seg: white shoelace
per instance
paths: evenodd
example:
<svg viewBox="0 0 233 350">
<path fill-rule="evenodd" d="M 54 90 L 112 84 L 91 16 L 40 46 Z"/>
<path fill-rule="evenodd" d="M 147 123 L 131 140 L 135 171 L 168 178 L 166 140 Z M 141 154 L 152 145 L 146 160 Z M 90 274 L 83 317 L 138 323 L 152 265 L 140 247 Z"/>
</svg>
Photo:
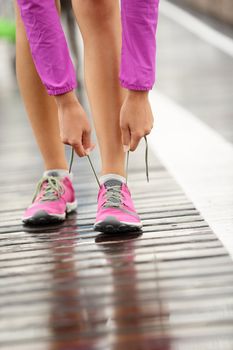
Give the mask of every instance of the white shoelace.
<svg viewBox="0 0 233 350">
<path fill-rule="evenodd" d="M 145 145 L 146 143 L 145 156 L 146 174 L 147 182 L 149 182 L 149 174 L 148 157 L 148 143 L 146 135 L 145 137 L 144 135 Z M 96 179 L 98 186 L 100 187 L 101 185 L 96 172 L 94 168 L 93 164 L 89 155 L 87 155 L 87 157 L 94 175 Z M 74 157 L 74 148 L 72 148 L 70 161 L 69 168 L 69 173 L 70 173 L 72 168 Z M 128 174 L 129 156 L 130 151 L 127 152 L 126 163 L 126 182 L 127 184 Z"/>
<path fill-rule="evenodd" d="M 119 185 L 113 185 L 111 186 L 107 186 L 106 188 L 106 192 L 105 196 L 106 200 L 105 204 L 103 206 L 106 208 L 113 207 L 118 208 L 121 206 L 122 202 L 121 186 Z"/>
<path fill-rule="evenodd" d="M 40 200 L 43 201 L 52 201 L 56 200 L 60 198 L 64 192 L 64 189 L 59 178 L 58 177 L 50 176 L 44 176 L 38 183 L 36 188 L 35 193 L 33 197 L 32 202 L 34 202 L 34 201 L 40 192 L 42 188 L 42 186 L 46 183 L 44 190 L 44 192 Z"/>
</svg>

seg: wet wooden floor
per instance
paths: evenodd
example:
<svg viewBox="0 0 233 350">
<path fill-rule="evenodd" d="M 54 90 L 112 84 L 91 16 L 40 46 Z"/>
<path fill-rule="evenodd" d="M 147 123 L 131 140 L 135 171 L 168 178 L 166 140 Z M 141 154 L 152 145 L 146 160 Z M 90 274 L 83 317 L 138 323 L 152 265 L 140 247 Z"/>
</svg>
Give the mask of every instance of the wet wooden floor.
<svg viewBox="0 0 233 350">
<path fill-rule="evenodd" d="M 1 172 L 0 191 L 1 195 L 0 218 L 0 350 L 204 350 L 233 350 L 233 263 L 226 250 L 172 176 L 167 171 L 161 162 L 150 153 L 150 184 L 146 183 L 143 146 L 131 157 L 129 181 L 136 207 L 143 221 L 144 227 L 142 234 L 106 235 L 95 233 L 92 228 L 96 210 L 97 185 L 86 159 L 75 161 L 74 171 L 75 177 L 74 181 L 78 199 L 78 212 L 69 216 L 64 224 L 51 227 L 31 229 L 22 226 L 20 220 L 23 211 L 30 202 L 37 180 L 41 177 L 42 165 L 25 116 L 15 83 L 6 89 L 7 77 L 4 88 L 0 88 L 0 156 Z M 95 153 L 95 164 L 98 170 L 97 154 Z"/>
<path fill-rule="evenodd" d="M 70 215 L 65 223 L 58 226 L 30 229 L 23 227 L 20 222 L 20 216 L 30 197 L 35 184 L 35 179 L 40 176 L 40 162 L 34 155 L 33 146 L 30 140 L 21 143 L 21 148 L 9 143 L 1 151 L 0 155 L 2 163 L 10 167 L 9 175 L 4 177 L 1 182 L 2 205 L 0 212 L 0 345 L 1 350 L 75 350 L 91 349 L 124 350 L 169 350 L 173 349 L 190 350 L 199 349 L 204 350 L 233 349 L 233 264 L 227 252 L 176 182 L 159 161 L 150 154 L 150 184 L 146 183 L 144 171 L 143 147 L 131 158 L 130 169 L 130 185 L 136 206 L 144 224 L 143 234 L 105 235 L 94 232 L 91 227 L 95 216 L 97 186 L 86 159 L 79 161 L 79 166 L 75 165 L 74 171 L 77 175 L 75 182 L 79 204 L 78 213 Z M 23 166 L 21 160 L 32 161 L 34 167 Z M 26 121 L 22 121 L 19 127 L 23 135 Z M 15 151 L 18 156 L 13 165 Z M 8 172 L 4 165 L 3 175 Z"/>
</svg>

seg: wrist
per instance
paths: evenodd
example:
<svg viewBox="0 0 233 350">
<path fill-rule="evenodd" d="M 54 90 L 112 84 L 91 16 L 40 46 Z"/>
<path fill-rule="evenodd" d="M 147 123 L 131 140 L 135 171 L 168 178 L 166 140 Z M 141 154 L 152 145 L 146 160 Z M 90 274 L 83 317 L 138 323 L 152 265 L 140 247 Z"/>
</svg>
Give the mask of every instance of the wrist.
<svg viewBox="0 0 233 350">
<path fill-rule="evenodd" d="M 74 90 L 67 93 L 59 95 L 54 96 L 57 104 L 58 108 L 65 108 L 74 104 L 78 104 L 76 103 L 79 102 L 75 94 Z"/>
<path fill-rule="evenodd" d="M 128 90 L 127 96 L 129 97 L 127 98 L 134 99 L 143 99 L 148 98 L 149 92 L 148 90 Z"/>
</svg>

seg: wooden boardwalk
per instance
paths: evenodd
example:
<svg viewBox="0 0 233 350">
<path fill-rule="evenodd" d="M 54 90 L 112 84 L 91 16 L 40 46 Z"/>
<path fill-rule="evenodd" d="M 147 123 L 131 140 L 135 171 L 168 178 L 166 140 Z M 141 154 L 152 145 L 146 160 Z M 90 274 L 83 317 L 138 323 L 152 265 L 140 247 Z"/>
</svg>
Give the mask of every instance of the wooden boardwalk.
<svg viewBox="0 0 233 350">
<path fill-rule="evenodd" d="M 4 176 L 7 172 L 7 164 L 10 169 L 1 182 L 2 205 L 0 211 L 0 350 L 7 350 L 71 350 L 75 349 L 164 350 L 178 349 L 190 350 L 199 349 L 204 350 L 233 349 L 233 263 L 222 245 L 178 185 L 158 160 L 150 154 L 150 184 L 146 183 L 144 171 L 143 145 L 131 158 L 129 179 L 136 206 L 144 224 L 143 234 L 105 235 L 93 232 L 92 225 L 95 215 L 97 186 L 86 159 L 79 160 L 79 166 L 75 165 L 74 171 L 77 175 L 75 183 L 79 204 L 78 213 L 70 215 L 64 224 L 57 226 L 32 229 L 27 229 L 20 224 L 20 216 L 30 197 L 35 184 L 35 179 L 40 176 L 40 162 L 30 141 L 22 142 L 19 148 L 16 140 L 15 145 L 9 143 L 1 148 L 0 157 Z M 22 119 L 17 131 L 24 134 L 26 121 Z M 28 167 L 27 160 L 32 160 L 33 168 Z"/>
<path fill-rule="evenodd" d="M 26 228 L 21 225 L 20 217 L 31 199 L 36 183 L 42 172 L 42 164 L 23 110 L 15 83 L 11 81 L 2 66 L 6 78 L 0 86 L 0 154 L 1 174 L 0 191 L 1 195 L 0 218 L 0 350 L 201 350 L 233 350 L 233 263 L 226 250 L 187 196 L 157 158 L 150 153 L 150 183 L 146 184 L 143 143 L 138 151 L 130 156 L 130 168 L 129 183 L 137 209 L 143 221 L 144 227 L 142 234 L 103 235 L 93 231 L 92 226 L 96 211 L 96 197 L 98 188 L 88 163 L 86 159 L 75 159 L 74 180 L 78 201 L 78 212 L 70 215 L 64 224 L 40 228 Z M 194 80 L 189 79 L 191 70 L 187 70 L 188 79 L 179 80 L 176 76 L 179 66 L 185 69 L 188 56 L 184 55 L 185 48 L 189 51 L 193 39 L 179 39 L 168 20 L 163 19 L 160 34 L 173 33 L 172 44 L 164 46 L 165 50 L 160 56 L 160 86 L 165 93 L 180 100 L 192 110 L 202 108 L 203 119 L 209 119 L 217 109 L 215 104 L 210 104 L 204 89 L 206 85 L 194 70 Z M 230 116 L 225 111 L 217 121 L 224 126 L 224 135 L 229 134 L 227 125 L 231 125 Z M 198 90 L 203 98 L 202 103 L 191 102 L 196 79 L 200 82 Z M 178 48 L 180 55 L 184 57 L 184 65 L 179 62 L 174 70 L 174 45 Z M 203 68 L 209 75 L 209 86 L 220 88 L 217 83 L 211 84 L 216 72 Z M 231 111 L 225 101 L 226 92 L 221 88 L 216 95 L 221 91 L 221 106 Z M 218 58 L 217 62 L 226 67 L 227 58 Z M 99 166 L 96 150 L 93 159 L 98 170 Z M 0 66 L 3 61 L 5 50 L 0 50 L 1 57 Z M 222 77 L 222 70 L 216 70 Z M 204 58 L 212 57 L 203 53 Z M 182 51 L 177 43 L 182 43 Z M 172 76 L 176 84 L 171 84 Z"/>
</svg>

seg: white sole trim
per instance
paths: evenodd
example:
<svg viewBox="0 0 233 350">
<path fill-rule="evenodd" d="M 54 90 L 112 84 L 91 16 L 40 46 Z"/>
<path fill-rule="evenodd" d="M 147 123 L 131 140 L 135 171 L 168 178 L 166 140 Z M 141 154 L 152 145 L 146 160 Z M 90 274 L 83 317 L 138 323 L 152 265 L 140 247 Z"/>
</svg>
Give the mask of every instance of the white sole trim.
<svg viewBox="0 0 233 350">
<path fill-rule="evenodd" d="M 143 224 L 141 223 L 135 223 L 124 221 L 118 221 L 118 220 L 116 221 L 120 224 L 132 225 L 130 226 L 141 227 L 139 228 L 143 227 Z M 105 222 L 106 221 L 102 220 L 97 222 L 94 224 L 94 226 Z"/>
<path fill-rule="evenodd" d="M 53 217 L 63 220 L 65 220 L 66 216 L 66 214 L 68 214 L 75 210 L 76 210 L 77 206 L 77 200 L 76 200 L 73 202 L 67 203 L 66 206 L 66 212 L 62 214 L 58 214 L 54 213 L 53 214 L 47 213 L 47 216 Z M 24 222 L 28 220 L 29 219 L 33 218 L 33 216 L 27 216 L 29 217 L 25 217 L 21 218 L 21 221 Z"/>
<path fill-rule="evenodd" d="M 77 200 L 76 200 L 73 202 L 67 203 L 66 206 L 66 213 L 69 213 L 77 209 Z"/>
<path fill-rule="evenodd" d="M 59 219 L 65 219 L 66 217 L 66 213 L 62 214 L 51 214 L 47 213 L 47 216 L 55 217 Z M 29 217 L 25 217 L 21 218 L 22 222 L 24 222 L 29 219 L 33 218 L 33 216 L 27 216 Z"/>
</svg>

